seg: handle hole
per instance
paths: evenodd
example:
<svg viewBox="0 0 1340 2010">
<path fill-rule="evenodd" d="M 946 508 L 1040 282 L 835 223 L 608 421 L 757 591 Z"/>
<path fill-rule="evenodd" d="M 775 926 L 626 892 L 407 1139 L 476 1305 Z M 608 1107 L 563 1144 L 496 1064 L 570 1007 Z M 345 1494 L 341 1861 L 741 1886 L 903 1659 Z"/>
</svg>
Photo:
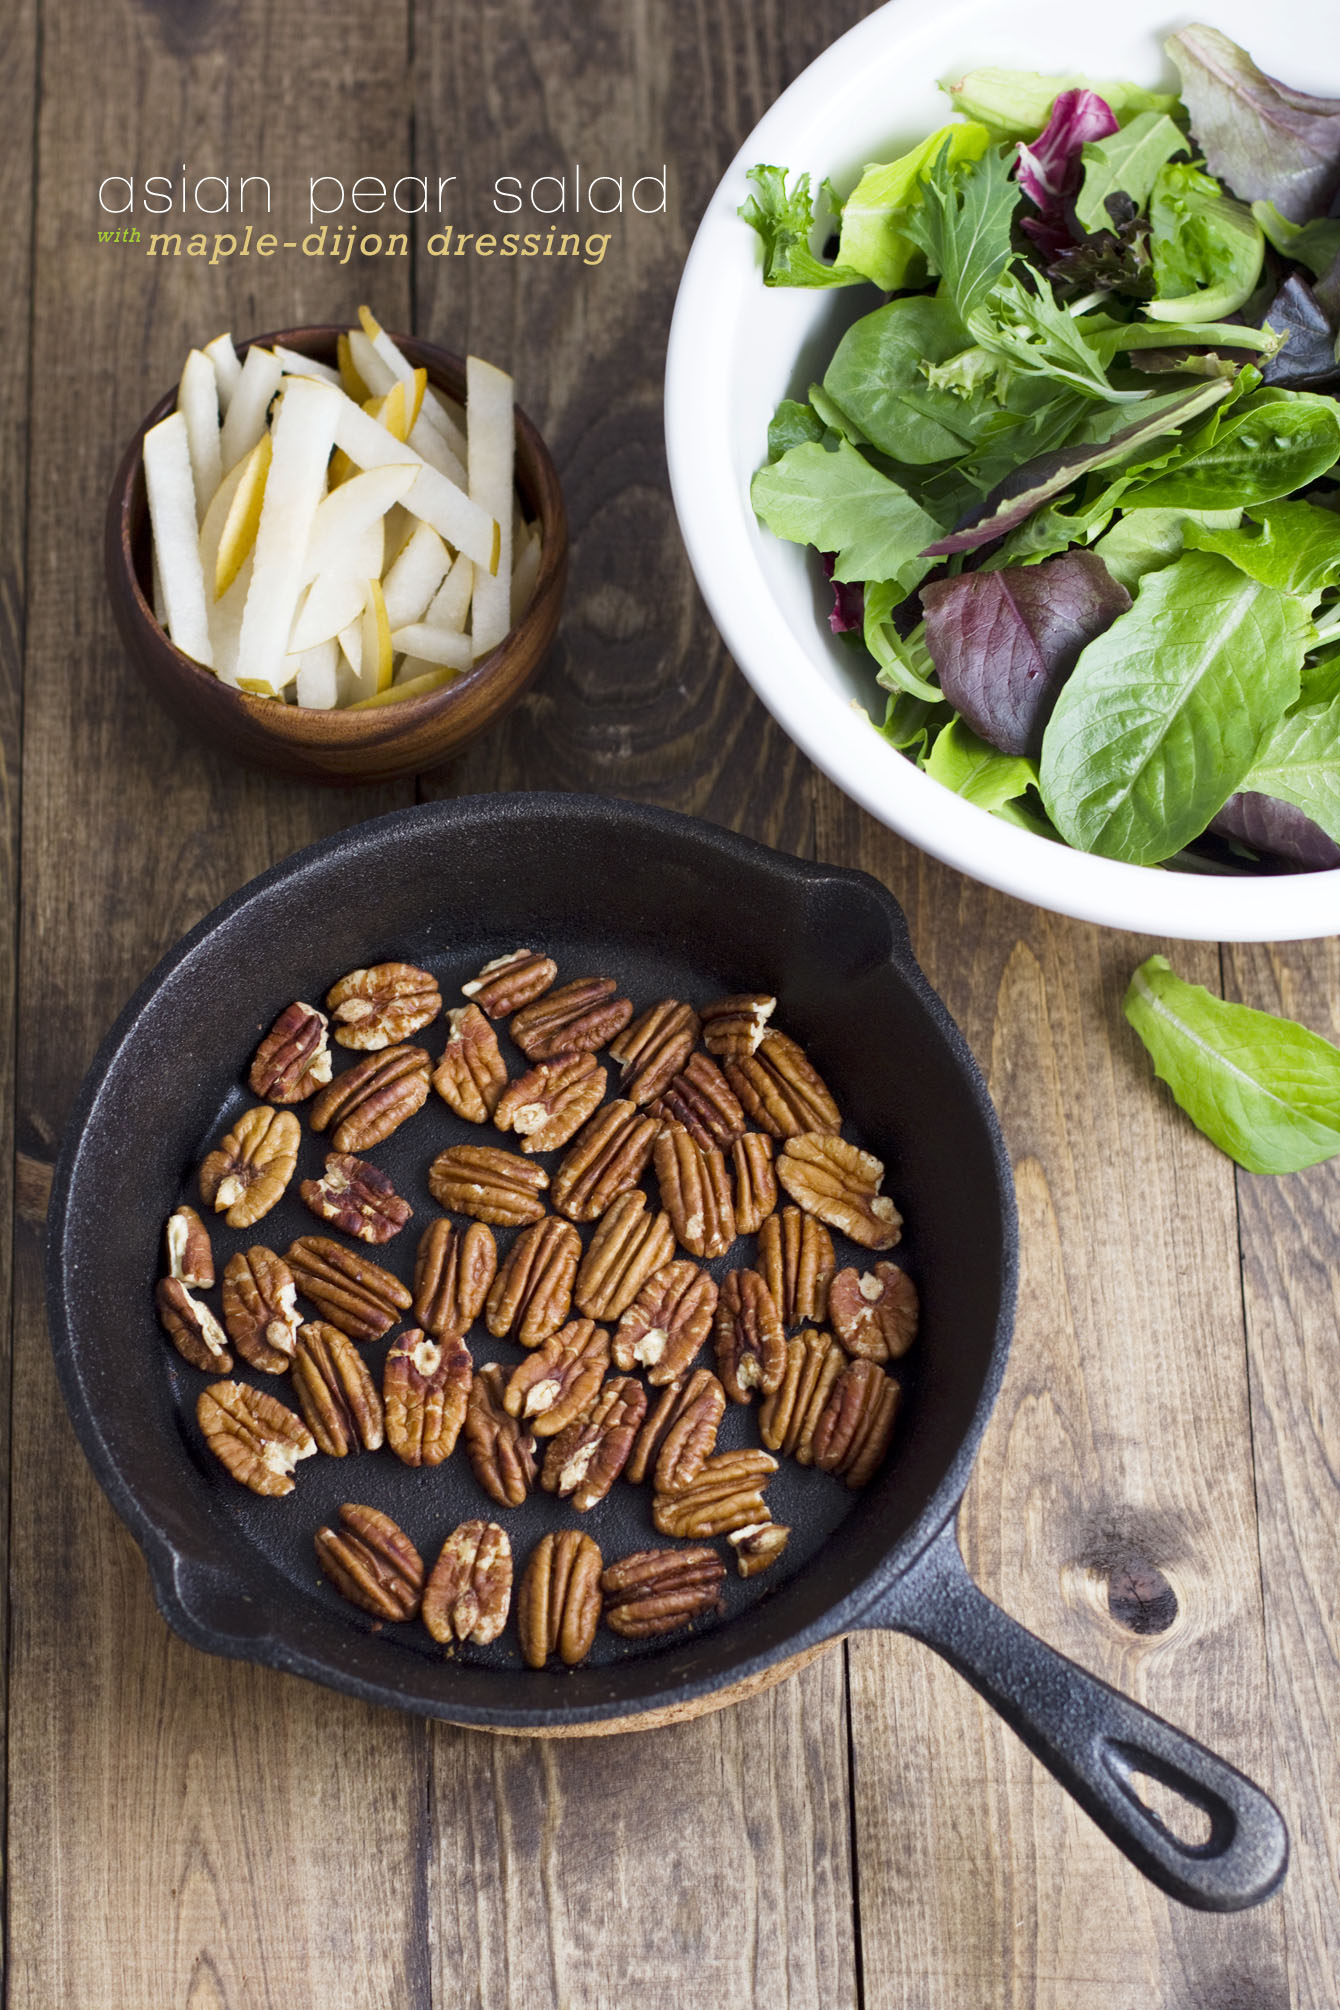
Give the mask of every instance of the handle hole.
<svg viewBox="0 0 1340 2010">
<path fill-rule="evenodd" d="M 1105 1757 L 1110 1770 L 1133 1804 L 1187 1855 L 1199 1857 L 1223 1854 L 1236 1832 L 1236 1820 L 1226 1803 L 1153 1753 L 1112 1740 L 1106 1746 Z"/>
</svg>

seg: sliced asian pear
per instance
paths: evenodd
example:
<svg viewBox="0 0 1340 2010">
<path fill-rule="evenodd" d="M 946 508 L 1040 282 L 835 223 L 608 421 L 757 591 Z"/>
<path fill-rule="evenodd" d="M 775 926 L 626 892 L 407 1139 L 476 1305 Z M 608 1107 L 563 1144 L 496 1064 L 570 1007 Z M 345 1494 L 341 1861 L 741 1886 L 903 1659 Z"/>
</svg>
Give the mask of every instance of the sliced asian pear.
<svg viewBox="0 0 1340 2010">
<path fill-rule="evenodd" d="M 468 477 L 463 460 L 456 454 L 443 435 L 432 428 L 421 412 L 409 436 L 409 443 L 427 464 L 463 490 L 468 490 Z"/>
<path fill-rule="evenodd" d="M 304 580 L 341 567 L 350 568 L 356 563 L 369 527 L 380 527 L 387 511 L 405 495 L 417 477 L 411 466 L 386 466 L 356 474 L 325 496 L 316 508 L 303 565 Z"/>
<path fill-rule="evenodd" d="M 445 580 L 452 560 L 440 535 L 429 525 L 418 522 L 395 560 L 383 573 L 383 586 L 388 617 L 393 629 L 423 620 L 430 604 Z"/>
<path fill-rule="evenodd" d="M 143 458 L 149 509 L 169 632 L 175 645 L 205 667 L 213 668 L 196 514 L 194 484 L 186 423 L 181 413 L 176 411 L 144 435 Z"/>
<path fill-rule="evenodd" d="M 254 344 L 247 350 L 238 381 L 233 391 L 221 433 L 222 466 L 225 473 L 249 452 L 265 432 L 271 402 L 283 379 L 282 366 L 272 352 Z"/>
<path fill-rule="evenodd" d="M 424 617 L 429 626 L 462 633 L 468 615 L 473 588 L 474 565 L 463 552 L 454 559 L 450 571 L 431 603 Z"/>
<path fill-rule="evenodd" d="M 297 658 L 296 699 L 299 706 L 314 709 L 331 709 L 336 705 L 338 696 L 338 672 L 340 653 L 337 640 L 333 637 L 304 652 Z"/>
<path fill-rule="evenodd" d="M 350 347 L 350 335 L 342 331 L 337 338 L 337 360 L 340 385 L 346 395 L 360 405 L 369 394 L 370 388 L 361 377 L 354 363 Z"/>
<path fill-rule="evenodd" d="M 501 540 L 499 522 L 452 483 L 427 465 L 409 446 L 394 439 L 384 426 L 346 398 L 340 400 L 335 427 L 336 443 L 356 466 L 366 468 L 411 462 L 419 472 L 403 503 L 417 517 L 431 524 L 449 545 L 467 553 L 479 566 L 492 572 L 499 563 Z"/>
<path fill-rule="evenodd" d="M 370 697 L 354 701 L 347 709 L 369 709 L 424 695 L 453 681 L 455 673 L 447 667 L 437 667 L 403 683 L 397 683 Z"/>
<path fill-rule="evenodd" d="M 323 492 L 341 394 L 332 387 L 308 379 L 289 379 L 272 428 L 273 451 L 255 543 L 254 567 L 239 644 L 239 676 L 274 684 L 289 644 L 312 524 Z"/>
<path fill-rule="evenodd" d="M 365 386 L 364 396 L 384 397 L 398 378 L 378 354 L 374 346 L 362 330 L 349 330 L 348 339 L 351 366 Z"/>
<path fill-rule="evenodd" d="M 220 412 L 226 418 L 233 392 L 240 377 L 242 366 L 229 332 L 224 332 L 206 344 L 203 352 L 210 360 L 215 373 Z"/>
<path fill-rule="evenodd" d="M 426 663 L 441 665 L 458 671 L 469 668 L 473 660 L 472 646 L 469 638 L 457 632 L 431 627 L 425 623 L 415 623 L 399 628 L 390 638 L 392 647 Z"/>
<path fill-rule="evenodd" d="M 195 489 L 197 522 L 202 523 L 210 502 L 218 487 L 222 476 L 218 380 L 211 360 L 200 349 L 192 349 L 188 355 L 178 386 L 177 407 L 185 420 Z"/>
<path fill-rule="evenodd" d="M 338 369 L 276 343 L 274 352 L 285 375 L 309 377 L 343 388 Z"/>
<path fill-rule="evenodd" d="M 366 595 L 362 624 L 362 657 L 359 676 L 362 696 L 372 696 L 390 687 L 394 665 L 394 650 L 381 582 L 371 577 L 366 583 Z"/>
<path fill-rule="evenodd" d="M 322 572 L 311 582 L 299 607 L 289 641 L 290 652 L 299 654 L 339 636 L 340 632 L 360 619 L 365 597 L 363 568 Z"/>
<path fill-rule="evenodd" d="M 490 572 L 476 571 L 471 612 L 472 645 L 476 659 L 500 645 L 510 628 L 515 422 L 513 380 L 508 374 L 472 355 L 467 360 L 467 425 L 470 500 L 500 524 L 500 545 L 496 565 Z"/>
<path fill-rule="evenodd" d="M 215 598 L 221 598 L 235 579 L 247 555 L 254 546 L 262 512 L 267 480 L 272 458 L 272 438 L 267 430 L 251 451 L 225 479 L 228 483 L 237 478 L 219 537 L 212 584 Z"/>
</svg>

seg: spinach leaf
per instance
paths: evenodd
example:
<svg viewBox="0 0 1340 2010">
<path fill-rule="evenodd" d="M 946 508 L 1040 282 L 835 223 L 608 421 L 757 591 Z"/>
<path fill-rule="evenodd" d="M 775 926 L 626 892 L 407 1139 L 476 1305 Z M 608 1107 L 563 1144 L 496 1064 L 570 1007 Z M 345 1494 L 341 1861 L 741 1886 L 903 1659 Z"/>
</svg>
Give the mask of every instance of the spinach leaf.
<svg viewBox="0 0 1340 2010">
<path fill-rule="evenodd" d="M 923 178 L 923 198 L 920 206 L 908 213 L 904 225 L 905 234 L 926 253 L 931 271 L 942 276 L 945 291 L 965 326 L 999 279 L 1012 255 L 1011 226 L 1020 191 L 1011 178 L 1009 163 L 997 148 L 989 148 L 978 161 L 950 168 L 947 142 Z"/>
<path fill-rule="evenodd" d="M 937 737 L 922 765 L 927 773 L 965 799 L 991 812 L 1023 795 L 1037 780 L 1036 762 L 1026 757 L 1004 754 L 978 737 L 961 718 L 955 718 Z"/>
<path fill-rule="evenodd" d="M 1212 172 L 1244 200 L 1271 199 L 1287 219 L 1300 224 L 1325 213 L 1340 184 L 1340 100 L 1309 96 L 1264 74 L 1239 45 L 1213 27 L 1197 23 L 1170 37 L 1164 45 L 1182 76 L 1182 97 L 1190 113 L 1191 129 Z"/>
<path fill-rule="evenodd" d="M 837 581 L 894 580 L 907 591 L 919 584 L 930 568 L 920 550 L 939 526 L 897 485 L 881 473 L 844 439 L 833 452 L 813 441 L 792 448 L 777 461 L 757 470 L 750 488 L 755 513 L 779 536 L 838 554 L 833 576 Z"/>
<path fill-rule="evenodd" d="M 1086 89 L 1103 98 L 1121 126 L 1135 114 L 1146 111 L 1171 114 L 1179 110 L 1176 95 L 1153 92 L 1122 80 L 1092 80 L 1079 73 L 1051 75 L 981 66 L 947 88 L 957 113 L 984 125 L 995 142 L 1029 139 L 1043 131 L 1057 97 L 1066 90 Z"/>
<path fill-rule="evenodd" d="M 922 465 L 960 457 L 997 405 L 980 391 L 964 395 L 929 382 L 924 364 L 938 365 L 966 350 L 969 337 L 951 303 L 942 297 L 911 296 L 893 301 L 856 321 L 841 338 L 824 378 L 823 389 L 875 447 L 901 461 Z"/>
<path fill-rule="evenodd" d="M 1157 1074 L 1198 1129 L 1245 1169 L 1258 1173 L 1283 1173 L 1303 1169 L 1340 1153 L 1340 1049 L 1295 1022 L 1222 999 L 1177 977 L 1165 957 L 1155 955 L 1135 970 L 1124 1003 L 1125 1015 L 1151 1055 Z"/>
<path fill-rule="evenodd" d="M 921 173 L 943 152 L 947 166 L 981 157 L 990 140 L 985 127 L 971 122 L 941 127 L 918 146 L 891 163 L 870 165 L 842 206 L 838 263 L 862 273 L 887 293 L 908 284 L 911 269 L 918 256 L 917 246 L 903 229 L 908 211 L 922 200 Z"/>
<path fill-rule="evenodd" d="M 1115 579 L 1132 592 L 1142 577 L 1180 557 L 1191 526 L 1203 525 L 1217 531 L 1236 529 L 1242 511 L 1198 512 L 1168 509 L 1134 508 L 1124 513 L 1093 547 Z"/>
<path fill-rule="evenodd" d="M 1150 199 L 1151 246 L 1158 297 L 1143 309 L 1151 320 L 1162 323 L 1209 322 L 1236 312 L 1250 299 L 1260 277 L 1264 258 L 1265 238 L 1249 209 L 1225 196 L 1218 183 L 1191 165 L 1169 163 L 1158 171 Z"/>
<path fill-rule="evenodd" d="M 754 189 L 737 213 L 757 231 L 764 248 L 764 283 L 770 286 L 829 287 L 864 283 L 865 274 L 857 270 L 824 263 L 809 249 L 814 220 L 809 174 L 798 175 L 794 189 L 787 191 L 785 169 L 761 164 L 749 169 L 747 177 Z"/>
<path fill-rule="evenodd" d="M 1125 505 L 1211 509 L 1252 506 L 1284 497 L 1317 479 L 1340 459 L 1340 407 L 1330 398 L 1310 393 L 1255 393 L 1221 422 L 1188 441 L 1175 463 L 1163 472 L 1130 484 Z"/>
<path fill-rule="evenodd" d="M 1296 698 L 1310 623 L 1297 600 L 1247 577 L 1216 553 L 1188 552 L 1167 567 L 1144 576 L 1133 608 L 1085 648 L 1061 693 L 1044 736 L 1040 787 L 1049 815 L 1071 845 L 1132 863 L 1153 864 L 1169 858 L 1200 833 L 1249 772 L 1264 736 Z"/>
<path fill-rule="evenodd" d="M 1239 528 L 1225 529 L 1189 520 L 1184 537 L 1188 548 L 1219 552 L 1251 577 L 1306 598 L 1340 582 L 1340 516 L 1300 499 L 1274 501 L 1250 512 L 1248 521 Z"/>
<path fill-rule="evenodd" d="M 1262 743 L 1242 788 L 1294 805 L 1336 842 L 1340 842 L 1340 700 L 1317 704 L 1291 711 L 1275 725 Z"/>
<path fill-rule="evenodd" d="M 769 425 L 767 437 L 769 461 L 775 461 L 792 447 L 810 441 L 821 442 L 827 428 L 811 405 L 788 399 L 779 404 Z"/>
<path fill-rule="evenodd" d="M 1105 205 L 1109 196 L 1124 194 L 1140 209 L 1150 197 L 1158 171 L 1177 153 L 1187 151 L 1187 137 L 1164 112 L 1141 112 L 1108 139 L 1086 143 L 1083 149 L 1084 179 L 1076 204 L 1076 219 L 1087 232 L 1105 229 L 1110 219 Z"/>
</svg>

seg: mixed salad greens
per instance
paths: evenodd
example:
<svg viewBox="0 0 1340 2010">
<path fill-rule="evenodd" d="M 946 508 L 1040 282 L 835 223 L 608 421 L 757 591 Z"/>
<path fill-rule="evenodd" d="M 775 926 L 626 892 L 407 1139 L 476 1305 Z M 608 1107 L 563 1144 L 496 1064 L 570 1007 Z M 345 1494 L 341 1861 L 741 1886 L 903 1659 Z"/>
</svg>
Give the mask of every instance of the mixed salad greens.
<svg viewBox="0 0 1340 2010">
<path fill-rule="evenodd" d="M 763 239 L 765 283 L 775 286 L 874 286 L 889 297 L 842 335 L 821 382 L 777 407 L 750 499 L 776 535 L 817 548 L 833 587 L 832 628 L 869 652 L 888 698 L 884 737 L 942 783 L 1007 820 L 1088 851 L 1139 864 L 1235 857 L 1277 869 L 1340 866 L 1340 214 L 1340 99 L 1316 98 L 1262 74 L 1245 51 L 1210 26 L 1190 26 L 1168 40 L 1181 95 L 1115 82 L 978 69 L 949 90 L 956 117 L 896 161 L 870 166 L 846 200 L 822 185 L 837 241 L 816 256 L 810 176 L 758 165 L 742 214 Z"/>
</svg>

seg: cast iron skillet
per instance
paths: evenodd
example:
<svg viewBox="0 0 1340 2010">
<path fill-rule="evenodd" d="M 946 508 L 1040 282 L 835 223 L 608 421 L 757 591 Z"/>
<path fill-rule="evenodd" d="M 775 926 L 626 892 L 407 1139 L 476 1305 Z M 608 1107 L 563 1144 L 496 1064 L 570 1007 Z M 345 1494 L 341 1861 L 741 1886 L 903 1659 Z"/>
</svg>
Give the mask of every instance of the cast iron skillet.
<svg viewBox="0 0 1340 2010">
<path fill-rule="evenodd" d="M 602 799 L 536 793 L 438 802 L 348 829 L 271 869 L 201 922 L 147 979 L 109 1034 L 81 1090 L 55 1176 L 48 1249 L 48 1290 L 56 1365 L 75 1427 L 100 1482 L 144 1550 L 158 1603 L 172 1627 L 196 1646 L 310 1677 L 369 1700 L 492 1730 L 546 1732 L 626 1726 L 667 1707 L 685 1714 L 854 1628 L 895 1628 L 926 1641 L 967 1676 L 1143 1873 L 1186 1904 L 1225 1911 L 1260 1902 L 1284 1875 L 1288 1838 L 1274 1805 L 1233 1767 L 1042 1644 L 975 1589 L 958 1555 L 953 1518 L 1005 1367 L 1016 1286 L 1016 1222 L 1009 1166 L 988 1092 L 963 1040 L 912 958 L 902 911 L 873 878 L 792 859 L 693 819 Z M 725 1621 L 662 1643 L 620 1643 L 602 1629 L 592 1661 L 572 1672 L 526 1670 L 509 1631 L 496 1646 L 446 1659 L 419 1625 L 374 1629 L 316 1573 L 311 1536 L 345 1498 L 381 1506 L 403 1523 L 429 1559 L 456 1521 L 492 1510 L 459 1454 L 436 1472 L 407 1470 L 386 1453 L 304 1463 L 291 1498 L 264 1502 L 236 1487 L 203 1448 L 192 1413 L 203 1380 L 164 1344 L 151 1310 L 163 1222 L 226 1119 L 249 1100 L 241 1085 L 259 1034 L 292 997 L 319 998 L 343 970 L 390 955 L 434 968 L 448 994 L 488 956 L 522 945 L 551 948 L 566 975 L 613 974 L 641 1006 L 669 993 L 702 1003 L 726 990 L 768 988 L 780 997 L 778 1021 L 805 1044 L 867 1143 L 880 1152 L 909 1229 L 900 1253 L 919 1281 L 925 1309 L 892 1458 L 863 1495 L 784 1460 L 768 1502 L 795 1531 L 781 1565 L 746 1583 L 731 1575 Z M 433 1215 L 423 1168 L 455 1123 L 434 1100 L 436 1132 L 420 1116 L 375 1154 L 416 1208 L 416 1228 Z M 584 1520 L 608 1560 L 653 1542 L 646 1489 L 622 1485 Z M 1210 1817 L 1208 1841 L 1180 1841 L 1137 1797 L 1137 1773 L 1170 1785 Z M 311 1219 L 290 1199 L 250 1233 L 214 1229 L 216 1261 L 256 1238 L 282 1249 Z M 505 1518 L 520 1564 L 543 1527 L 575 1517 L 541 1493 Z M 733 1405 L 727 1442 L 746 1441 L 754 1421 Z M 323 1146 L 305 1129 L 301 1173 L 317 1167 Z M 476 1359 L 515 1351 L 475 1337 Z"/>
</svg>

